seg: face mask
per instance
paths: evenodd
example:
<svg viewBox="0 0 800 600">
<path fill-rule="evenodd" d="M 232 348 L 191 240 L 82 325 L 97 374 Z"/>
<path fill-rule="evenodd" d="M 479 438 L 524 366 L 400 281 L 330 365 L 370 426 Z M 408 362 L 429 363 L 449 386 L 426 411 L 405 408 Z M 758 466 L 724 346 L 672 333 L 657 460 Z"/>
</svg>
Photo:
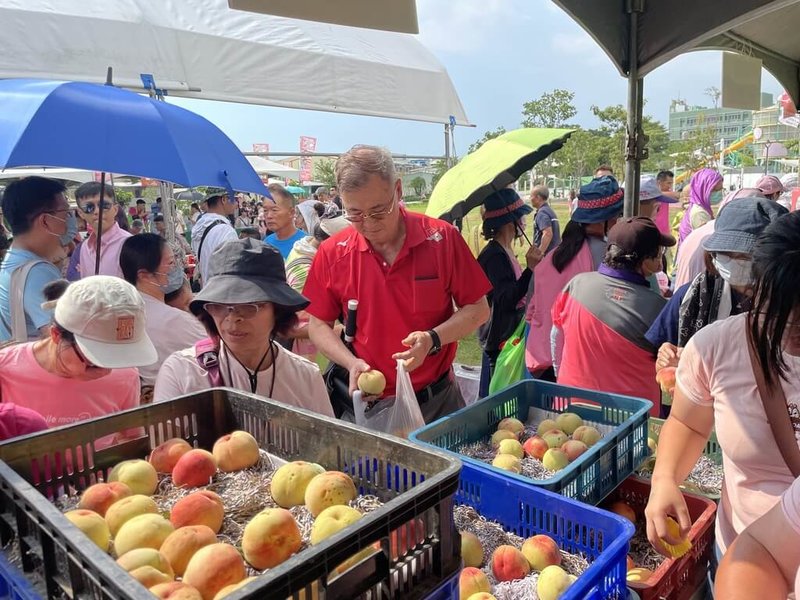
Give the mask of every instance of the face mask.
<svg viewBox="0 0 800 600">
<path fill-rule="evenodd" d="M 710 204 L 716 204 L 722 201 L 723 197 L 723 191 L 720 190 L 711 192 L 710 197 Z"/>
<path fill-rule="evenodd" d="M 78 233 L 78 225 L 77 218 L 73 212 L 68 212 L 65 220 L 53 214 L 48 215 L 66 224 L 66 229 L 64 233 L 59 235 L 51 232 L 51 235 L 58 235 L 62 247 L 67 247 L 74 239 Z"/>
<path fill-rule="evenodd" d="M 167 273 L 155 271 L 155 273 L 159 275 L 167 275 L 167 284 L 154 284 L 165 294 L 169 294 L 179 289 L 183 285 L 185 276 L 183 270 L 180 265 L 176 263 L 174 267 Z"/>
<path fill-rule="evenodd" d="M 718 255 L 713 259 L 713 263 L 716 269 L 722 278 L 732 286 L 741 287 L 745 287 L 753 283 L 752 270 L 752 261 L 748 259 L 734 259 L 728 256 L 722 255 Z"/>
</svg>

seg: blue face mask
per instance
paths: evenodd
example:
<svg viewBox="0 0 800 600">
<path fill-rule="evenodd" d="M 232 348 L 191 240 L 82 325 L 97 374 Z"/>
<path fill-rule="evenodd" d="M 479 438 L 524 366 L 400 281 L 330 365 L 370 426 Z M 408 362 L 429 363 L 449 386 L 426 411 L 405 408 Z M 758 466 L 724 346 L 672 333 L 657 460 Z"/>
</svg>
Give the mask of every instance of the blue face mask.
<svg viewBox="0 0 800 600">
<path fill-rule="evenodd" d="M 715 205 L 713 204 L 717 204 L 721 202 L 723 198 L 723 191 L 721 190 L 717 190 L 719 191 L 715 191 L 711 192 L 710 197 L 710 204 Z"/>
<path fill-rule="evenodd" d="M 176 264 L 168 273 L 156 272 L 158 274 L 167 276 L 167 284 L 159 284 L 159 288 L 165 295 L 177 291 L 184 284 L 185 278 L 184 272 L 180 265 L 176 263 Z"/>
<path fill-rule="evenodd" d="M 58 236 L 62 247 L 66 247 L 73 242 L 78 233 L 78 224 L 76 215 L 71 211 L 66 214 L 65 220 L 49 212 L 49 216 L 65 223 L 66 227 L 65 232 Z M 51 234 L 55 236 L 59 234 Z"/>
</svg>

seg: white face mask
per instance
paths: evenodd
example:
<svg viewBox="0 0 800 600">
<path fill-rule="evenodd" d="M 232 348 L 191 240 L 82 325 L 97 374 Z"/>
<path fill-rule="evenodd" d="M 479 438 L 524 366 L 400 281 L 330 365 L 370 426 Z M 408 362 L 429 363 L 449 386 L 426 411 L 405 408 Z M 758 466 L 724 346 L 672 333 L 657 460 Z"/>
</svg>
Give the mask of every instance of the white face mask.
<svg viewBox="0 0 800 600">
<path fill-rule="evenodd" d="M 713 260 L 714 266 L 722 278 L 732 286 L 741 287 L 745 287 L 753 284 L 752 267 L 752 260 L 748 259 L 735 259 L 725 255 L 717 255 Z"/>
</svg>

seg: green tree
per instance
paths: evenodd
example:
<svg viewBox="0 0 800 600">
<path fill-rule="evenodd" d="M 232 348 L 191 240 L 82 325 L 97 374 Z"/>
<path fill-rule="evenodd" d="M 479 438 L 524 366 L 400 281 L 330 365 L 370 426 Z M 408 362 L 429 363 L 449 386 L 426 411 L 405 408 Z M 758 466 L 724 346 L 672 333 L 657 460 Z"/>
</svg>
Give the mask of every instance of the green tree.
<svg viewBox="0 0 800 600">
<path fill-rule="evenodd" d="M 493 130 L 490 130 L 484 133 L 483 137 L 470 145 L 468 148 L 468 154 L 474 152 L 479 148 L 486 142 L 490 140 L 498 137 L 506 132 L 506 130 L 503 126 L 499 126 Z"/>
<path fill-rule="evenodd" d="M 617 173 L 622 173 L 624 168 L 627 121 L 627 110 L 621 105 L 614 105 L 603 108 L 592 106 L 590 111 L 601 121 L 600 133 L 607 137 L 607 157 L 604 162 L 611 165 Z M 642 121 L 642 126 L 644 133 L 648 138 L 649 158 L 642 163 L 642 171 L 656 171 L 673 165 L 669 156 L 670 144 L 668 131 L 662 123 L 645 114 Z"/>
<path fill-rule="evenodd" d="M 437 160 L 433 165 L 433 174 L 431 182 L 431 189 L 435 188 L 439 180 L 448 170 L 447 163 L 443 160 Z"/>
<path fill-rule="evenodd" d="M 328 186 L 336 186 L 335 165 L 334 160 L 322 160 L 314 163 L 313 175 L 315 180 Z"/>
<path fill-rule="evenodd" d="M 582 177 L 591 176 L 598 165 L 606 162 L 606 154 L 608 143 L 608 137 L 596 131 L 579 129 L 573 134 L 562 148 L 553 155 L 555 174 L 560 178 L 565 179 L 574 178 L 577 182 Z"/>
<path fill-rule="evenodd" d="M 534 127 L 551 128 L 566 127 L 569 121 L 578 113 L 573 103 L 575 94 L 570 91 L 562 89 L 555 89 L 551 92 L 544 93 L 539 99 L 523 103 L 522 118 L 522 127 Z"/>
<path fill-rule="evenodd" d="M 414 190 L 416 196 L 421 197 L 426 190 L 427 186 L 426 180 L 422 176 L 417 176 L 412 179 L 409 183 L 410 187 Z"/>
</svg>

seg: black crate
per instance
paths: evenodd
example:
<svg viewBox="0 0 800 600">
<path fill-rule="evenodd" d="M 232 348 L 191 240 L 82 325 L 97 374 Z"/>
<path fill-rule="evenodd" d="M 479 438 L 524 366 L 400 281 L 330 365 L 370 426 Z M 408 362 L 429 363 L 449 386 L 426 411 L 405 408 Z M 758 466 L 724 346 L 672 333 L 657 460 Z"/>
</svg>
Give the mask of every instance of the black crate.
<svg viewBox="0 0 800 600">
<path fill-rule="evenodd" d="M 172 437 L 182 437 L 197 447 L 210 449 L 218 437 L 237 428 L 250 432 L 266 452 L 285 460 L 307 460 L 351 474 L 361 494 L 375 494 L 386 504 L 363 517 L 356 525 L 302 552 L 269 571 L 230 597 L 269 599 L 421 599 L 460 569 L 460 538 L 453 524 L 452 509 L 461 466 L 459 460 L 435 450 L 421 447 L 395 437 L 378 434 L 304 410 L 229 389 L 217 389 L 19 438 L 0 445 L 0 534 L 4 547 L 21 556 L 23 571 L 44 597 L 152 599 L 152 595 L 117 566 L 113 558 L 100 550 L 64 517 L 48 499 L 63 493 L 79 494 L 122 460 L 145 457 L 154 447 Z M 338 564 L 378 541 L 380 548 L 342 576 L 328 578 Z M 136 439 L 95 451 L 93 439 L 139 428 L 140 434 Z M 392 558 L 390 535 L 403 548 L 409 549 Z"/>
</svg>

